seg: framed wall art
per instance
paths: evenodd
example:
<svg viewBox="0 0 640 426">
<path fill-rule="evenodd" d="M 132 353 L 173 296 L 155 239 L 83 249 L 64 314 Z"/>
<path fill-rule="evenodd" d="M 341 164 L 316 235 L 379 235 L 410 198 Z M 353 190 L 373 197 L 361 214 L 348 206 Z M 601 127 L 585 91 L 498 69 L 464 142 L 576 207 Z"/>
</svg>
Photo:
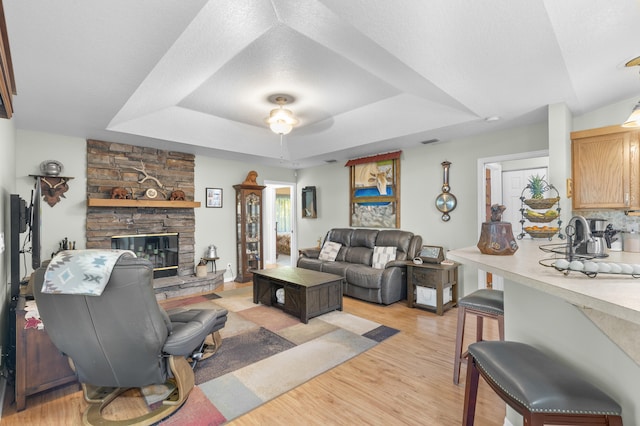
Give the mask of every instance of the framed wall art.
<svg viewBox="0 0 640 426">
<path fill-rule="evenodd" d="M 350 167 L 350 227 L 400 228 L 400 156 L 402 151 L 398 151 L 350 160 L 344 165 Z"/>
<path fill-rule="evenodd" d="M 316 195 L 316 186 L 309 186 L 302 189 L 302 218 L 317 218 Z"/>
<path fill-rule="evenodd" d="M 223 204 L 223 192 L 222 188 L 206 188 L 206 208 L 222 208 Z"/>
</svg>

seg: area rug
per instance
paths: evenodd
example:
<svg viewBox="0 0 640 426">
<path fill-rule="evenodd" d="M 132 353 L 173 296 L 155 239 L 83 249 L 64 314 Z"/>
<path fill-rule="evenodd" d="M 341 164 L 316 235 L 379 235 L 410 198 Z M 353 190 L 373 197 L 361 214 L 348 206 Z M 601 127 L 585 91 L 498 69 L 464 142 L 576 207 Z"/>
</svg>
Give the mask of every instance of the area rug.
<svg viewBox="0 0 640 426">
<path fill-rule="evenodd" d="M 331 312 L 312 319 L 306 324 L 276 308 L 253 303 L 251 286 L 238 289 L 231 290 L 164 304 L 166 309 L 177 306 L 202 307 L 223 307 L 229 311 L 226 326 L 221 330 L 222 344 L 218 352 L 212 357 L 199 363 L 195 369 L 196 385 L 184 406 L 173 415 L 158 424 L 163 426 L 184 425 L 218 425 L 223 424 L 247 412 L 364 352 L 387 338 L 396 334 L 398 330 L 340 311 Z"/>
</svg>

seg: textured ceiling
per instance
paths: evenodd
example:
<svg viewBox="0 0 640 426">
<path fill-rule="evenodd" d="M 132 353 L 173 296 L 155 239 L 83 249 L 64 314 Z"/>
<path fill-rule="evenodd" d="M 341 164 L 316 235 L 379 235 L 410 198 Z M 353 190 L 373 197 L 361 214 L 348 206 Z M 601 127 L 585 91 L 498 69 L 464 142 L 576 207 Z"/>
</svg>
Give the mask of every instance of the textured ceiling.
<svg viewBox="0 0 640 426">
<path fill-rule="evenodd" d="M 448 139 L 546 120 L 546 105 L 564 102 L 575 115 L 640 94 L 638 71 L 622 65 L 640 53 L 640 6 L 636 0 L 552 0 L 548 1 L 500 0 L 385 1 L 357 0 L 161 0 L 57 0 L 53 3 L 34 0 L 3 0 L 18 92 L 14 102 L 17 128 L 202 153 L 224 158 L 297 168 L 409 147 L 431 138 Z M 277 92 L 292 95 L 296 100 L 289 106 L 300 122 L 282 142 L 263 122 L 274 106 L 267 98 Z M 485 122 L 488 116 L 502 117 L 498 122 Z"/>
</svg>

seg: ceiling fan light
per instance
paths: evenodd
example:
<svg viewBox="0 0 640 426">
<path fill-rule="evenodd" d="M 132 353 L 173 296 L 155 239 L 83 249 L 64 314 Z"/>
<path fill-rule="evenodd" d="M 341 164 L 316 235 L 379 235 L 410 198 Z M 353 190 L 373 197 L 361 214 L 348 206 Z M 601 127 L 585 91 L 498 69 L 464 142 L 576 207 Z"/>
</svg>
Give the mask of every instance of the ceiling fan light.
<svg viewBox="0 0 640 426">
<path fill-rule="evenodd" d="M 269 123 L 277 121 L 283 121 L 292 125 L 297 124 L 297 119 L 294 118 L 292 111 L 287 109 L 281 108 L 277 108 L 270 111 L 270 116 L 268 120 Z"/>
<path fill-rule="evenodd" d="M 286 135 L 290 133 L 292 129 L 292 124 L 286 122 L 282 120 L 278 120 L 276 121 L 270 122 L 270 128 L 274 133 L 282 135 Z"/>
<path fill-rule="evenodd" d="M 633 109 L 632 113 L 630 115 L 627 119 L 622 125 L 622 127 L 640 127 L 640 102 L 638 102 Z"/>
<path fill-rule="evenodd" d="M 271 110 L 269 116 L 264 121 L 269 124 L 270 129 L 275 133 L 281 135 L 285 135 L 291 132 L 294 125 L 298 124 L 298 120 L 294 116 L 292 111 L 283 107 L 286 103 L 291 101 L 293 98 L 287 95 L 271 95 L 268 100 L 279 105 L 279 107 Z"/>
</svg>

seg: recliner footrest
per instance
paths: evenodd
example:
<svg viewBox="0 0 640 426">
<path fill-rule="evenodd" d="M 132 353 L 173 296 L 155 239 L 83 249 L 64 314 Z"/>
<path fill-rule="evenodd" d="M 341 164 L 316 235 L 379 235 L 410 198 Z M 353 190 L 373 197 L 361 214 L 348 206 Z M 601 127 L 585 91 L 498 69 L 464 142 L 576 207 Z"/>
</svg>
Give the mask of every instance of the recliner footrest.
<svg viewBox="0 0 640 426">
<path fill-rule="evenodd" d="M 167 312 L 173 328 L 172 332 L 163 348 L 166 353 L 173 355 L 189 356 L 194 350 L 198 350 L 207 336 L 214 333 L 223 328 L 226 323 L 228 311 L 225 309 L 190 309 L 178 308 Z M 192 343 L 187 344 L 184 340 L 188 340 Z M 185 348 L 191 348 L 185 353 Z"/>
</svg>

